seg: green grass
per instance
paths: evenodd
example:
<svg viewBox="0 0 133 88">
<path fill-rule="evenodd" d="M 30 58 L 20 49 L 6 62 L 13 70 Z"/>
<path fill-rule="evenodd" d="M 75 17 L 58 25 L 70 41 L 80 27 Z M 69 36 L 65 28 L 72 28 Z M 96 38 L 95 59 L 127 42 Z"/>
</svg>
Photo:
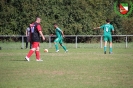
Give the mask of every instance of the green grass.
<svg viewBox="0 0 133 88">
<path fill-rule="evenodd" d="M 97 48 L 77 48 L 79 49 L 69 48 L 69 53 L 64 53 L 63 49 L 60 48 L 60 52 L 56 54 L 54 48 L 51 49 L 49 49 L 49 53 L 44 53 L 42 48 L 40 51 L 41 51 L 41 58 L 45 61 L 41 62 L 36 62 L 35 59 L 35 54 L 32 55 L 31 60 L 30 62 L 25 61 L 24 58 L 26 54 L 27 54 L 29 50 L 27 49 L 6 49 L 0 50 L 0 88 L 133 88 L 133 48 L 123 49 L 125 48 L 113 48 L 113 54 L 109 55 L 108 52 L 105 56 L 103 53 L 103 49 Z"/>
<path fill-rule="evenodd" d="M 24 49 L 25 47 L 25 43 L 22 44 L 21 42 L 3 42 L 5 43 L 1 42 L 0 43 L 0 47 L 3 49 L 21 49 L 23 45 Z M 77 43 L 77 48 L 100 48 L 101 47 L 100 43 Z M 126 44 L 124 43 L 113 43 L 113 48 L 125 48 Z M 43 48 L 45 48 L 49 47 L 54 48 L 54 44 L 52 43 L 51 42 L 51 47 L 49 43 L 44 43 L 46 42 L 40 44 L 42 45 L 39 45 Z M 65 43 L 65 45 L 69 48 L 76 48 L 76 44 L 74 43 Z M 127 48 L 133 48 L 133 42 L 129 42 L 131 43 L 127 43 Z M 104 46 L 104 43 L 102 43 L 102 46 Z"/>
</svg>

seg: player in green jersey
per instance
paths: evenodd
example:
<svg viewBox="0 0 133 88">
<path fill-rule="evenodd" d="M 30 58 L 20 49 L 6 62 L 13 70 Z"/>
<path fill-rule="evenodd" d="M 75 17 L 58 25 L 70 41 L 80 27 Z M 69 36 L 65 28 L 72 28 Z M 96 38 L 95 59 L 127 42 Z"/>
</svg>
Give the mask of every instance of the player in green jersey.
<svg viewBox="0 0 133 88">
<path fill-rule="evenodd" d="M 103 29 L 104 33 L 103 32 L 104 42 L 105 42 L 104 45 L 104 54 L 106 54 L 107 42 L 108 40 L 110 44 L 109 54 L 112 54 L 112 37 L 111 33 L 113 32 L 114 34 L 114 29 L 113 25 L 110 24 L 110 20 L 108 18 L 106 21 L 107 23 L 99 27 L 93 28 L 96 29 Z"/>
<path fill-rule="evenodd" d="M 66 53 L 68 51 L 64 45 L 63 44 L 63 39 L 64 35 L 63 31 L 59 28 L 57 23 L 54 23 L 55 32 L 56 36 L 56 40 L 55 38 L 54 42 L 56 50 L 56 52 L 59 52 L 58 43 L 60 44 L 65 51 Z"/>
</svg>

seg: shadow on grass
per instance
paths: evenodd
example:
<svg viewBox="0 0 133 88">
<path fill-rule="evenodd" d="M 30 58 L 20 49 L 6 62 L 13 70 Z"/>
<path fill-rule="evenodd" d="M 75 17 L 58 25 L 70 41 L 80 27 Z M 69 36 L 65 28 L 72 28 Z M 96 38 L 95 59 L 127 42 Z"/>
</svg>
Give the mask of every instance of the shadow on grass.
<svg viewBox="0 0 133 88">
<path fill-rule="evenodd" d="M 9 60 L 12 61 L 27 61 L 25 59 L 23 60 Z"/>
</svg>

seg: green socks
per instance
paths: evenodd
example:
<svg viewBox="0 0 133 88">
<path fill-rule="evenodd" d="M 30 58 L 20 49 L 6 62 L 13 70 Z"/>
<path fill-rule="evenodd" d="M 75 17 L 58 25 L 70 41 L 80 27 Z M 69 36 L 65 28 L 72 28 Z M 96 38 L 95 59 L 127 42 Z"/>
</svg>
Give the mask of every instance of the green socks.
<svg viewBox="0 0 133 88">
<path fill-rule="evenodd" d="M 109 50 L 110 53 L 112 53 L 112 47 L 110 47 Z M 104 47 L 104 52 L 106 52 L 106 48 L 108 47 Z"/>
<path fill-rule="evenodd" d="M 55 44 L 56 52 L 58 50 L 58 46 L 59 45 Z"/>
<path fill-rule="evenodd" d="M 65 46 L 63 44 L 62 46 L 65 51 L 67 50 Z"/>
<path fill-rule="evenodd" d="M 104 52 L 106 52 L 106 48 L 108 47 L 104 47 Z"/>
<path fill-rule="evenodd" d="M 58 44 L 55 44 L 56 51 L 60 49 L 58 49 Z M 63 44 L 62 46 L 65 51 L 67 50 L 65 46 Z"/>
<path fill-rule="evenodd" d="M 112 53 L 112 47 L 110 47 L 110 53 Z"/>
</svg>

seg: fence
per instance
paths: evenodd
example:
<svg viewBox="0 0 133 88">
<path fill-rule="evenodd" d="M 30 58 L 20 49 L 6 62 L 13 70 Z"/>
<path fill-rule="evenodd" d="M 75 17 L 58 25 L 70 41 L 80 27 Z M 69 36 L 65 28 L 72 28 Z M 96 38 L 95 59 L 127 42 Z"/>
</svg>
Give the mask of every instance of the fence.
<svg viewBox="0 0 133 88">
<path fill-rule="evenodd" d="M 70 39 L 71 40 L 72 37 L 73 39 L 72 43 L 73 42 L 75 44 L 75 48 L 78 48 L 78 42 L 79 38 L 83 37 L 82 38 L 84 37 L 92 39 L 93 38 L 99 38 L 98 41 L 100 42 L 98 42 L 100 46 L 100 48 L 103 48 L 103 36 L 101 35 L 65 35 L 66 40 L 66 44 Z M 7 38 L 19 38 L 20 41 L 21 39 L 21 47 L 23 50 L 24 46 L 24 42 L 26 41 L 24 41 L 26 37 L 25 35 L 0 35 L 0 40 Z M 123 37 L 124 38 L 125 48 L 129 47 L 128 46 L 128 38 L 131 37 L 133 37 L 133 35 L 113 35 L 113 37 Z M 55 36 L 52 36 L 52 37 L 48 35 L 46 35 L 44 36 L 48 39 L 46 40 L 48 44 L 48 48 L 51 48 L 52 46 L 53 38 L 54 40 Z M 69 39 L 67 42 L 67 38 L 69 38 Z M 132 39 L 133 39 L 133 38 L 130 38 Z"/>
</svg>

